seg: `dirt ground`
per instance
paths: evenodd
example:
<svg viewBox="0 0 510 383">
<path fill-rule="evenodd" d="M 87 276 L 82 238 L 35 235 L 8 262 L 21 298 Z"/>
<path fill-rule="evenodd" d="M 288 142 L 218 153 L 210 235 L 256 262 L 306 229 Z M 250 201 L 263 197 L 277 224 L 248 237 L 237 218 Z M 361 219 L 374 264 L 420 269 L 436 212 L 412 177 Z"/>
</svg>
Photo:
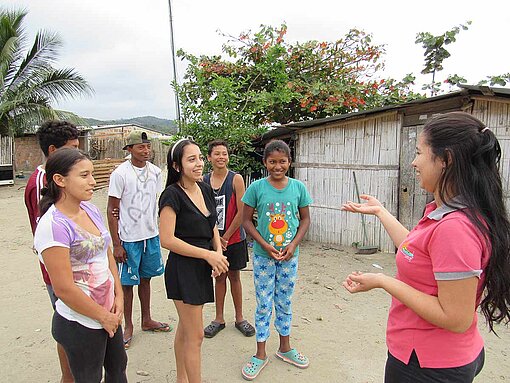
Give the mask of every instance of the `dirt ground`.
<svg viewBox="0 0 510 383">
<path fill-rule="evenodd" d="M 341 281 L 351 270 L 380 271 L 374 264 L 383 268 L 383 272 L 393 275 L 395 270 L 392 254 L 355 255 L 353 249 L 318 243 L 307 242 L 302 245 L 298 281 L 294 298 L 294 317 L 291 338 L 293 345 L 310 358 L 311 364 L 307 370 L 299 370 L 274 358 L 278 344 L 275 329 L 267 343 L 271 362 L 257 378 L 257 382 L 333 382 L 356 383 L 382 382 L 386 356 L 385 327 L 390 297 L 381 291 L 355 295 L 351 295 L 341 287 Z M 31 249 L 32 237 L 23 200 L 24 182 L 18 180 L 15 186 L 0 186 L 0 246 L 3 250 L 0 262 L 4 283 L 0 300 L 0 382 L 58 382 L 59 371 L 54 342 L 49 331 L 52 312 L 36 258 Z M 203 347 L 203 377 L 206 382 L 242 382 L 240 369 L 255 351 L 255 338 L 244 338 L 234 327 L 234 316 L 231 300 L 229 296 L 226 305 L 227 328 L 212 339 L 205 339 Z M 137 326 L 128 355 L 128 377 L 130 382 L 175 382 L 175 366 L 173 352 L 173 333 L 158 334 L 142 332 L 140 328 L 139 305 L 136 301 L 135 322 Z M 476 382 L 510 382 L 510 329 L 502 326 L 496 327 L 500 338 L 488 333 L 481 319 L 482 333 L 486 341 L 486 364 Z M 152 310 L 155 319 L 176 324 L 177 316 L 172 302 L 166 299 L 163 278 L 153 279 Z M 248 269 L 242 272 L 245 316 L 253 320 L 255 301 L 250 263 Z M 106 206 L 106 189 L 101 189 L 93 197 L 93 202 L 104 211 Z M 204 324 L 214 318 L 214 306 L 210 304 L 204 307 Z"/>
</svg>

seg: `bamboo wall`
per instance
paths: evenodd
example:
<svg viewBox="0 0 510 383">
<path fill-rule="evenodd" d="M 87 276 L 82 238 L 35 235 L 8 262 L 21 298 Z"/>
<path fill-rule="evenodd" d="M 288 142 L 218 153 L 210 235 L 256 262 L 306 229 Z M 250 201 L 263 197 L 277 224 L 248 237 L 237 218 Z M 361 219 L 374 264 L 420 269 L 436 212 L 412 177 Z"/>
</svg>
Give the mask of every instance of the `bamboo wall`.
<svg viewBox="0 0 510 383">
<path fill-rule="evenodd" d="M 502 178 L 504 192 L 507 208 L 510 208 L 510 101 L 506 99 L 497 100 L 499 99 L 479 97 L 474 99 L 474 104 L 472 110 L 472 114 L 483 122 L 492 130 L 498 139 L 502 150 L 502 157 L 500 165 L 500 170 Z"/>
<path fill-rule="evenodd" d="M 404 152 L 414 152 L 414 147 L 402 148 L 402 145 L 412 146 L 405 137 L 401 137 L 401 133 L 417 136 L 419 126 L 402 126 L 402 117 L 396 111 L 373 117 L 322 126 L 312 129 L 305 129 L 299 132 L 295 147 L 295 177 L 306 184 L 314 200 L 311 206 L 312 221 L 307 238 L 316 241 L 350 246 L 354 243 L 378 246 L 382 251 L 393 252 L 394 246 L 376 217 L 366 216 L 368 243 L 364 242 L 360 215 L 347 213 L 340 210 L 342 203 L 348 200 L 355 200 L 356 196 L 352 172 L 356 172 L 360 192 L 376 196 L 393 215 L 398 216 L 400 206 L 406 205 L 406 201 L 399 200 L 399 190 L 401 186 L 414 180 L 414 172 L 408 168 L 412 154 L 402 157 Z M 497 136 L 502 149 L 501 171 L 507 206 L 510 208 L 510 100 L 491 97 L 473 97 L 471 113 L 485 123 Z M 422 212 L 426 196 L 424 192 L 416 208 Z M 409 225 L 413 226 L 420 217 L 412 215 Z M 415 199 L 419 190 L 411 193 Z"/>
<path fill-rule="evenodd" d="M 365 220 L 369 243 L 364 243 L 360 214 L 345 213 L 339 209 L 343 202 L 356 199 L 353 172 L 355 170 L 360 192 L 376 196 L 392 214 L 398 215 L 398 192 L 400 133 L 400 117 L 395 111 L 374 117 L 340 123 L 314 129 L 300 131 L 295 147 L 295 177 L 305 183 L 314 201 L 311 207 L 312 222 L 307 236 L 308 240 L 345 245 L 351 245 L 355 243 L 378 246 L 382 251 L 392 252 L 395 248 L 376 217 L 367 216 Z"/>
</svg>

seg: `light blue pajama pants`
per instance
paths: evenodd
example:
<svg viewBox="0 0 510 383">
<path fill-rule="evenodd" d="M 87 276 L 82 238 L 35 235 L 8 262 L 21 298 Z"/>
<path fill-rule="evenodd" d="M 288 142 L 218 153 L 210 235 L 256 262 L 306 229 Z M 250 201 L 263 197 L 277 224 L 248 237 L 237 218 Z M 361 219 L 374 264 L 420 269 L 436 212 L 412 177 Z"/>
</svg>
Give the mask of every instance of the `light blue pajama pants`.
<svg viewBox="0 0 510 383">
<path fill-rule="evenodd" d="M 298 257 L 294 257 L 288 261 L 277 261 L 272 258 L 254 254 L 253 258 L 254 280 L 257 304 L 255 318 L 256 338 L 257 342 L 265 342 L 269 336 L 269 329 L 274 303 L 275 311 L 275 319 L 274 324 L 277 331 L 280 335 L 285 336 L 290 335 L 292 316 L 292 296 L 294 291 L 298 267 Z"/>
</svg>

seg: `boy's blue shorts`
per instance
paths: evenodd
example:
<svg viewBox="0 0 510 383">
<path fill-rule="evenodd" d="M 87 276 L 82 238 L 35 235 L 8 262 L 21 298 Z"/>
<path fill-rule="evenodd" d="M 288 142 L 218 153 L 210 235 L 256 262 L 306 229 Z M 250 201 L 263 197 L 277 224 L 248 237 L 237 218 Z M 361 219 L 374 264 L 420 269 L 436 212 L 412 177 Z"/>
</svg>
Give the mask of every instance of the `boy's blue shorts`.
<svg viewBox="0 0 510 383">
<path fill-rule="evenodd" d="M 119 277 L 122 285 L 131 286 L 140 284 L 140 278 L 148 279 L 164 274 L 164 267 L 161 253 L 159 235 L 155 237 L 135 242 L 123 242 L 122 245 L 126 252 L 127 260 L 123 263 L 118 263 Z"/>
</svg>

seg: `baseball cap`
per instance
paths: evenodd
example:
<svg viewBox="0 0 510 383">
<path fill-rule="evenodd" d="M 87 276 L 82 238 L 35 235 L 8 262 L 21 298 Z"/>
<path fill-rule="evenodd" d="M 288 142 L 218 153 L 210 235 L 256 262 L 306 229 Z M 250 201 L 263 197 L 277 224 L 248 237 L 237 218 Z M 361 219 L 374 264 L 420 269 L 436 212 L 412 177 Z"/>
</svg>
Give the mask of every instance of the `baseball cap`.
<svg viewBox="0 0 510 383">
<path fill-rule="evenodd" d="M 137 144 L 150 143 L 150 141 L 148 138 L 146 133 L 141 131 L 132 131 L 129 135 L 127 139 L 126 145 L 123 148 L 123 150 L 127 150 L 128 146 L 131 146 Z"/>
</svg>

